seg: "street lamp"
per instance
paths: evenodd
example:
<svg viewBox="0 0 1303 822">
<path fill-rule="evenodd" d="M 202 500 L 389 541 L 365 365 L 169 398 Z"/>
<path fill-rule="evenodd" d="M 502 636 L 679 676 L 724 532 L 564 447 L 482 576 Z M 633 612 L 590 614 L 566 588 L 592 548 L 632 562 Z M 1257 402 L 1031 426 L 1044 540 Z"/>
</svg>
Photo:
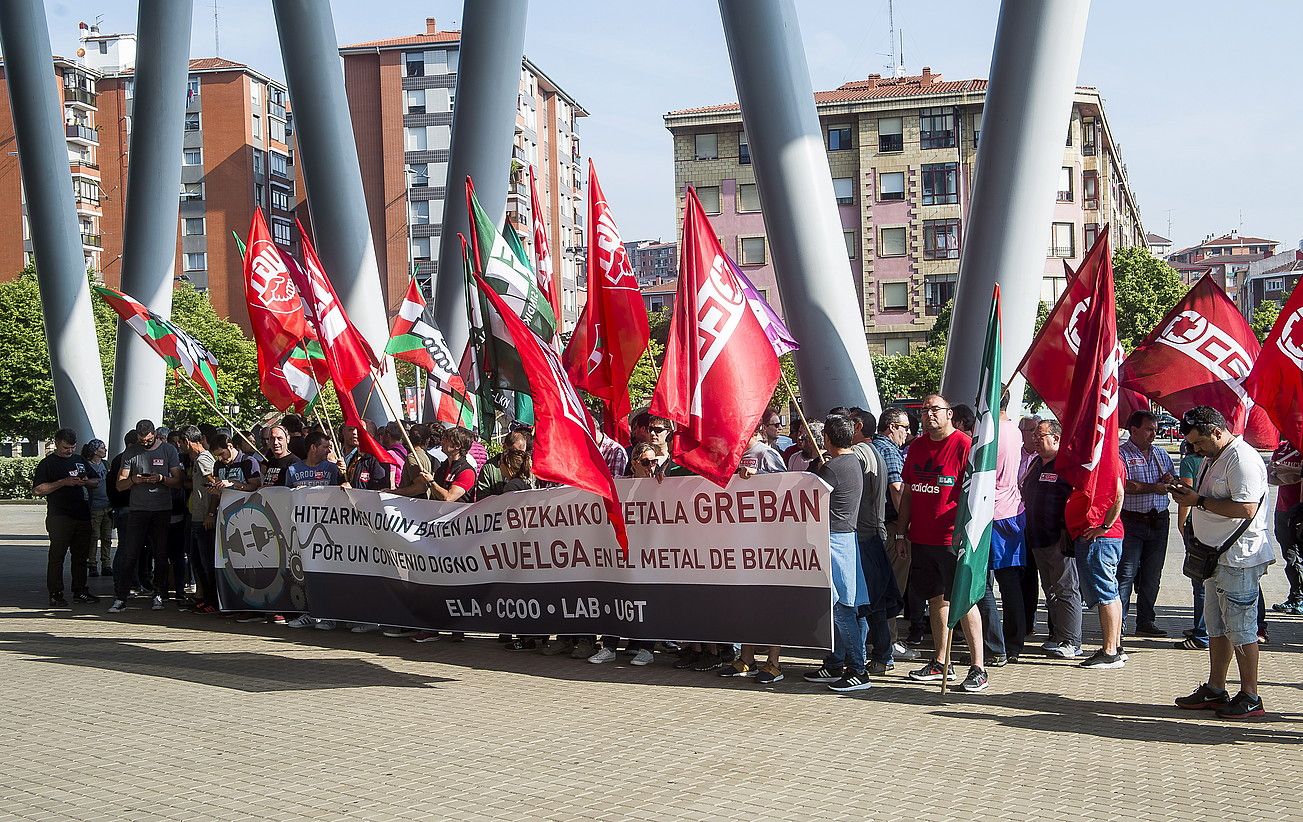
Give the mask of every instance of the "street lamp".
<svg viewBox="0 0 1303 822">
<path fill-rule="evenodd" d="M 239 404 L 236 402 L 228 402 L 223 405 L 223 410 L 229 422 L 238 425 L 238 420 L 241 410 Z"/>
</svg>

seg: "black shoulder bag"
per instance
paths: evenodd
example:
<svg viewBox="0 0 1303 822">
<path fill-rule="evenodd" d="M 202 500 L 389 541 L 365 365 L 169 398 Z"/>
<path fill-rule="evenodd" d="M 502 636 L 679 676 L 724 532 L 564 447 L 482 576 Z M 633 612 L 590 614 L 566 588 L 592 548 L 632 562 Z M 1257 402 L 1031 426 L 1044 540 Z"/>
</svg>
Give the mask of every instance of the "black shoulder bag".
<svg viewBox="0 0 1303 822">
<path fill-rule="evenodd" d="M 1224 543 L 1217 547 L 1205 545 L 1195 537 L 1193 529 L 1193 510 L 1184 525 L 1184 533 L 1186 554 L 1183 565 L 1183 574 L 1195 581 L 1202 582 L 1212 577 L 1215 573 L 1219 558 L 1244 534 L 1254 517 L 1245 518 L 1238 527 Z M 1206 462 L 1195 484 L 1196 489 L 1201 484 L 1202 478 L 1208 467 Z M 1259 503 L 1259 507 L 1265 503 L 1265 494 Z"/>
</svg>

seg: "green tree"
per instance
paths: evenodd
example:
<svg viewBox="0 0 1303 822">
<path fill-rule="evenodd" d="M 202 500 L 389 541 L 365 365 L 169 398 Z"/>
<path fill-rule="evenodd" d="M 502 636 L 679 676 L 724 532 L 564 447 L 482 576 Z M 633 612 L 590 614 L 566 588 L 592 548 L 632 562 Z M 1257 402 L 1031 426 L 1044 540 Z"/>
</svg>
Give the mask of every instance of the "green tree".
<svg viewBox="0 0 1303 822">
<path fill-rule="evenodd" d="M 948 342 L 948 338 L 952 322 L 954 303 L 953 299 L 946 303 L 937 315 L 933 327 L 928 333 L 926 340 L 929 345 L 944 345 Z"/>
<path fill-rule="evenodd" d="M 1175 269 L 1143 247 L 1132 247 L 1115 250 L 1113 257 L 1118 340 L 1127 351 L 1132 350 L 1155 328 L 1166 313 L 1184 296 L 1186 289 Z"/>
<path fill-rule="evenodd" d="M 1251 326 L 1260 343 L 1264 341 L 1271 331 L 1281 311 L 1281 305 L 1273 300 L 1265 300 L 1256 309 L 1251 320 Z"/>
<path fill-rule="evenodd" d="M 15 280 L 0 284 L 0 431 L 34 440 L 51 437 L 57 427 L 53 383 L 35 269 L 29 265 Z"/>
</svg>

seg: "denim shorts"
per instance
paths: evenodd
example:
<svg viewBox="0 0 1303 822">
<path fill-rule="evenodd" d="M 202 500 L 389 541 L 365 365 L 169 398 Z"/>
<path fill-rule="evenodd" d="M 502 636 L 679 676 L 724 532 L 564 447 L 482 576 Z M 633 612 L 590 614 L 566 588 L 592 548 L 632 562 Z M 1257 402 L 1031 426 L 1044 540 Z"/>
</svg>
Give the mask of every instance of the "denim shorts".
<svg viewBox="0 0 1303 822">
<path fill-rule="evenodd" d="M 1087 545 L 1083 540 L 1076 540 L 1075 555 L 1082 598 L 1087 607 L 1106 605 L 1120 600 L 1117 572 L 1122 552 L 1122 539 L 1097 537 Z"/>
<path fill-rule="evenodd" d="M 1213 576 L 1203 583 L 1205 587 L 1204 615 L 1207 632 L 1210 637 L 1227 637 L 1235 647 L 1255 643 L 1258 639 L 1258 627 L 1257 608 L 1260 580 L 1266 572 L 1268 562 L 1254 567 L 1235 567 L 1219 564 Z"/>
</svg>

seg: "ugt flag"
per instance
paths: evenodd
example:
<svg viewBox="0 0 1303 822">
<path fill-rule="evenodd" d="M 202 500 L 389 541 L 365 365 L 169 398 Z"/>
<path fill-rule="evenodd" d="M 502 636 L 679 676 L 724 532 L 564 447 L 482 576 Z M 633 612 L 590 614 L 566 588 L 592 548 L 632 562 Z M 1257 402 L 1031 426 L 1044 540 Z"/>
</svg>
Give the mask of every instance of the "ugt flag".
<svg viewBox="0 0 1303 822">
<path fill-rule="evenodd" d="M 1211 275 L 1204 275 L 1127 358 L 1121 369 L 1121 387 L 1136 390 L 1178 416 L 1198 405 L 1211 406 L 1223 414 L 1234 433 L 1241 433 L 1254 448 L 1272 449 L 1279 443 L 1278 433 L 1263 409 L 1254 403 L 1244 385 L 1261 347 L 1248 322 Z"/>
<path fill-rule="evenodd" d="M 750 280 L 732 258 L 726 255 L 731 270 L 742 285 L 743 291 L 750 306 L 775 351 L 775 355 L 780 357 L 785 354 L 799 349 L 799 345 L 783 321 L 776 312 L 758 291 Z"/>
<path fill-rule="evenodd" d="M 1297 449 L 1303 450 L 1303 286 L 1296 285 L 1263 345 L 1257 360 L 1246 381 L 1246 386 L 1250 395 L 1265 411 L 1285 439 Z"/>
<path fill-rule="evenodd" d="M 994 290 L 983 354 L 973 442 L 964 476 L 955 527 L 958 558 L 950 599 L 949 628 L 954 630 L 966 614 L 985 595 L 993 529 L 999 430 L 999 412 L 1001 396 L 1001 349 L 1002 341 L 999 284 Z"/>
<path fill-rule="evenodd" d="M 677 429 L 671 446 L 675 462 L 723 487 L 733 475 L 780 378 L 779 363 L 773 347 L 749 305 L 740 281 L 736 278 L 692 186 L 687 188 L 680 269 L 664 365 L 649 411 L 676 423 Z"/>
<path fill-rule="evenodd" d="M 168 320 L 161 317 L 133 298 L 117 290 L 103 286 L 94 286 L 94 290 L 109 304 L 123 321 L 161 357 L 171 369 L 180 371 L 198 386 L 215 402 L 217 397 L 216 375 L 218 366 L 218 358 L 195 339 Z"/>
</svg>

